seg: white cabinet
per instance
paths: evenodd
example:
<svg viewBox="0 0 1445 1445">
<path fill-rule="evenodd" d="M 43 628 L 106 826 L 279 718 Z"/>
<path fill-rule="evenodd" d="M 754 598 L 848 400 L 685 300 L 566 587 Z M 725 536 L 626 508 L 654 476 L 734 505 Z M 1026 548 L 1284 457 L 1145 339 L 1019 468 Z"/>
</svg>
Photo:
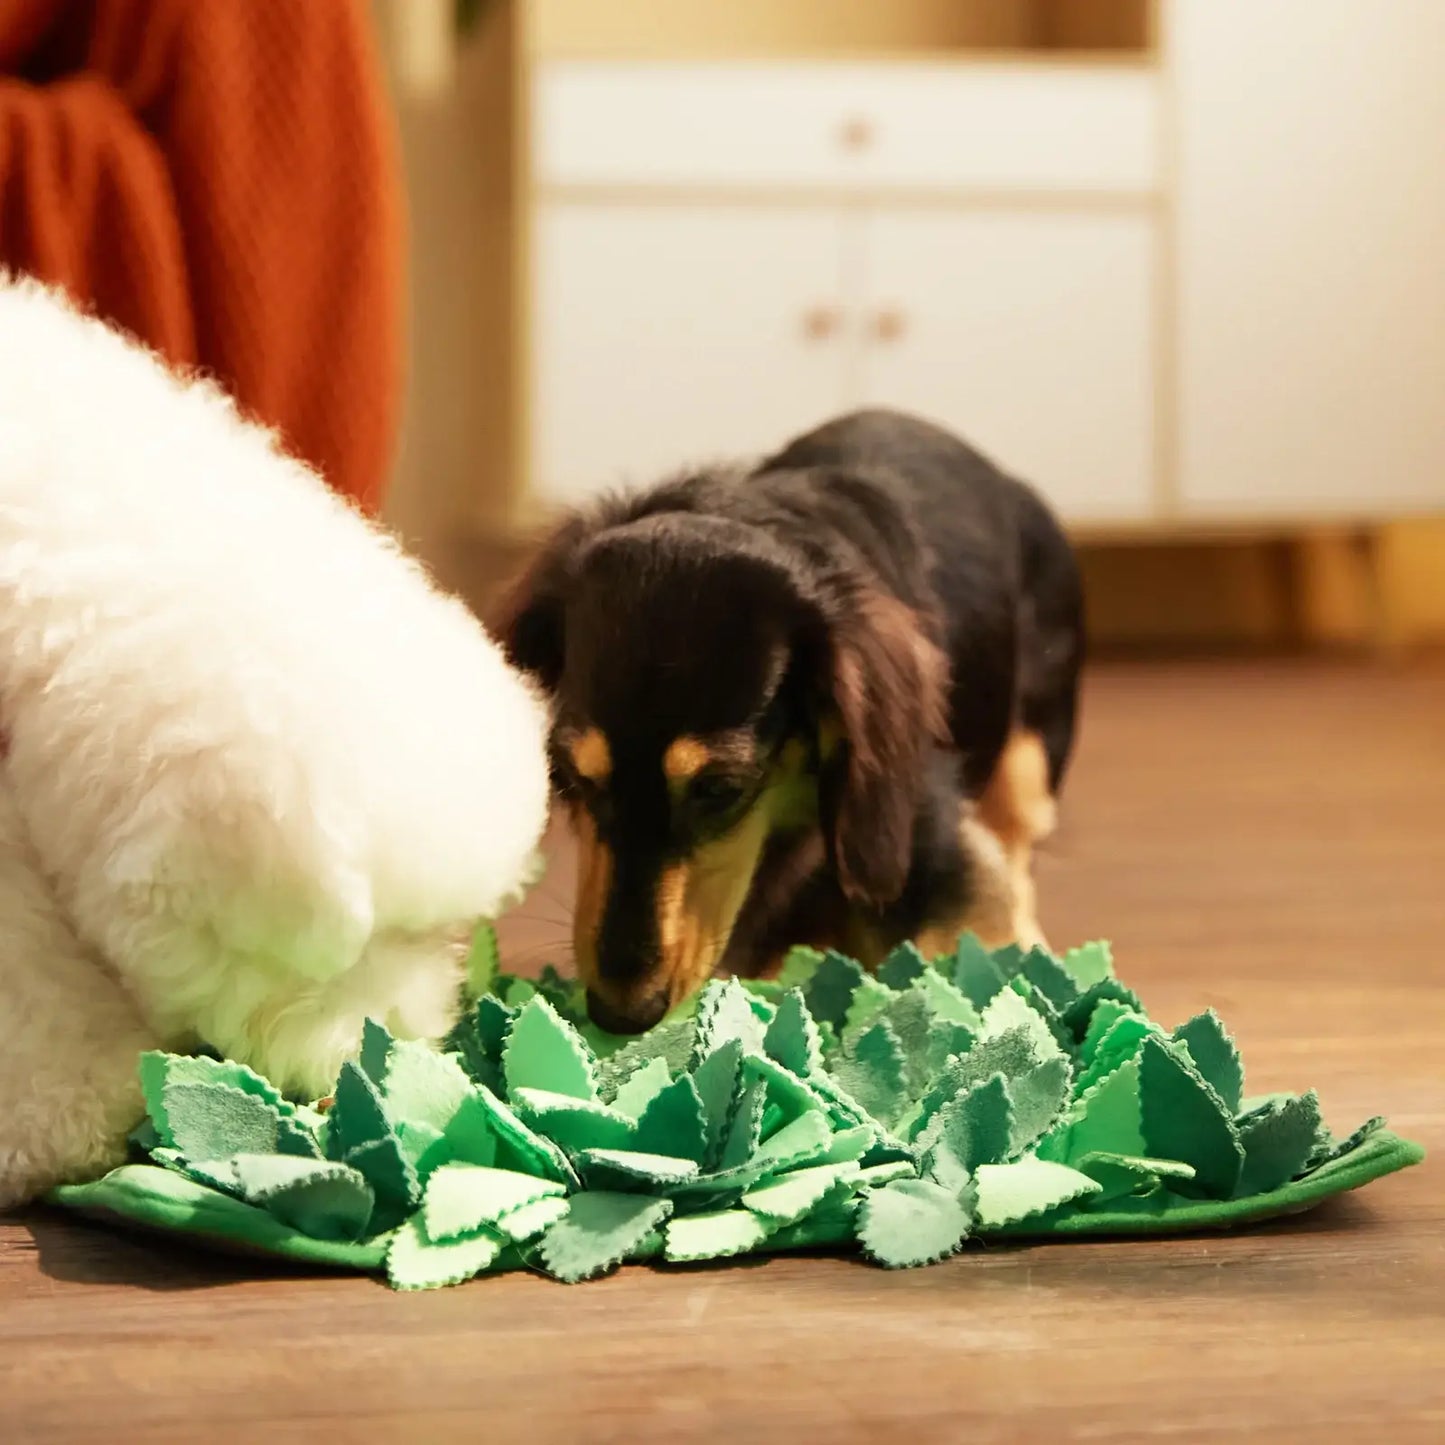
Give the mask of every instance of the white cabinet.
<svg viewBox="0 0 1445 1445">
<path fill-rule="evenodd" d="M 574 502 L 625 479 L 644 482 L 687 463 L 760 453 L 833 413 L 871 402 L 919 412 L 956 430 L 1045 491 L 1068 521 L 1108 527 L 1367 522 L 1445 506 L 1445 105 L 1445 0 L 1157 0 L 1158 40 L 1117 62 L 959 58 L 873 61 L 542 59 L 531 68 L 531 209 L 537 240 L 530 307 L 532 492 L 548 502 Z"/>
<path fill-rule="evenodd" d="M 648 482 L 683 466 L 762 453 L 821 420 L 860 404 L 900 406 L 949 426 L 1041 489 L 1065 515 L 1084 521 L 1143 517 L 1152 503 L 1154 226 L 1138 214 L 1065 215 L 894 209 L 673 208 L 612 202 L 550 204 L 539 215 L 535 305 L 533 456 L 542 494 L 551 503 L 574 503 L 621 482 Z"/>
<path fill-rule="evenodd" d="M 647 482 L 689 464 L 758 455 L 830 416 L 863 404 L 891 404 L 946 424 L 1040 487 L 1070 519 L 1144 519 L 1152 508 L 1153 394 L 1157 220 L 1148 189 L 1156 182 L 1155 77 L 1139 66 L 696 64 L 559 62 L 541 68 L 533 109 L 538 183 L 532 307 L 532 490 L 548 503 L 575 503 L 623 481 Z"/>
<path fill-rule="evenodd" d="M 1366 517 L 1445 504 L 1445 102 L 1445 2 L 1430 0 L 1167 0 L 1165 14 L 1177 150 L 1178 482 L 1182 508 L 1191 514 L 1319 518 L 1338 513 Z"/>
<path fill-rule="evenodd" d="M 867 346 L 862 371 L 863 398 L 870 403 L 915 409 L 959 432 L 1006 467 L 1035 483 L 1063 514 L 1079 521 L 1147 516 L 1152 504 L 1154 465 L 1154 293 L 1157 235 L 1151 216 L 1135 213 L 948 212 L 879 210 L 866 221 Z"/>
<path fill-rule="evenodd" d="M 534 286 L 532 452 L 536 489 L 550 503 L 573 504 L 624 482 L 648 483 L 683 467 L 760 453 L 838 410 L 845 388 L 845 357 L 836 332 L 841 279 L 841 217 L 827 210 L 716 205 L 683 208 L 621 202 L 590 203 L 559 201 L 541 207 L 537 220 Z"/>
</svg>

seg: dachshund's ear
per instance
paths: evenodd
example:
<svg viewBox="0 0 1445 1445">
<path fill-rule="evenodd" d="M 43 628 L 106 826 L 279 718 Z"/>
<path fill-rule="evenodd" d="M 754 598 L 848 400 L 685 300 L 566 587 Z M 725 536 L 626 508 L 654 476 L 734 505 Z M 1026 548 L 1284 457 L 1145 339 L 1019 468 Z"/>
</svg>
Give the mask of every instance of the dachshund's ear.
<svg viewBox="0 0 1445 1445">
<path fill-rule="evenodd" d="M 554 692 L 560 680 L 565 652 L 564 624 L 567 588 L 574 556 L 589 529 L 584 517 L 571 517 L 553 532 L 518 577 L 508 585 L 488 613 L 487 622 L 513 666 L 537 678 L 547 692 Z"/>
<path fill-rule="evenodd" d="M 873 590 L 862 595 L 834 625 L 830 664 L 831 720 L 839 735 L 824 742 L 822 813 L 835 871 L 845 894 L 855 902 L 879 908 L 895 900 L 904 888 L 911 860 L 914 827 L 923 789 L 924 765 L 931 748 L 950 745 L 947 702 L 949 666 L 943 651 L 923 633 L 917 614 L 895 598 Z"/>
</svg>

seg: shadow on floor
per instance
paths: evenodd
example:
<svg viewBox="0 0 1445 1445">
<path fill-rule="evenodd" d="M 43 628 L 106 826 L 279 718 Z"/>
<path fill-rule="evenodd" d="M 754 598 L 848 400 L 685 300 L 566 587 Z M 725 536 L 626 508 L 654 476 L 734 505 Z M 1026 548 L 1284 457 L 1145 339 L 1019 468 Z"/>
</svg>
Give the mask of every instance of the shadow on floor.
<svg viewBox="0 0 1445 1445">
<path fill-rule="evenodd" d="M 38 1207 L 13 1221 L 27 1231 L 42 1274 L 54 1280 L 70 1283 L 132 1287 L 159 1292 L 187 1291 L 221 1287 L 259 1278 L 328 1278 L 330 1273 L 270 1255 L 249 1256 L 239 1250 L 228 1252 L 203 1246 L 181 1235 L 162 1231 L 149 1232 L 135 1226 L 117 1227 Z M 11 1243 L 11 1251 L 23 1252 L 27 1246 L 23 1240 Z"/>
</svg>

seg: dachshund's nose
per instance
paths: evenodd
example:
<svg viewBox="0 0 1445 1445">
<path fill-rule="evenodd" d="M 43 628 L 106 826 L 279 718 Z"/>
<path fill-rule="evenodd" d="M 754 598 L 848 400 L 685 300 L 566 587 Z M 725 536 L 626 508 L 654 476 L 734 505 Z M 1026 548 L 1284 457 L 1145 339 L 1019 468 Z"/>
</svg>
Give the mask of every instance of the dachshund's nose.
<svg viewBox="0 0 1445 1445">
<path fill-rule="evenodd" d="M 593 1023 L 606 1032 L 622 1035 L 640 1034 L 660 1022 L 669 1009 L 669 998 L 665 991 L 659 991 L 630 1000 L 625 1007 L 619 1007 L 589 988 L 586 997 L 588 1014 Z"/>
</svg>

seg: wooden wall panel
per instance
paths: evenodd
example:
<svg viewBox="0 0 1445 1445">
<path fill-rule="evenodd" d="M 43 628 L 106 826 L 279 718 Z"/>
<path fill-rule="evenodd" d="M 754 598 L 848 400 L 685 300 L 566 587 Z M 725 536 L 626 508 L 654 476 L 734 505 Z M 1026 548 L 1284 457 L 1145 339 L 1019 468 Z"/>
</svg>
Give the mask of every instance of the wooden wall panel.
<svg viewBox="0 0 1445 1445">
<path fill-rule="evenodd" d="M 1038 0 L 1035 6 L 1033 43 L 1050 48 L 1091 49 L 1142 48 L 1149 42 L 1151 31 L 1151 0 Z"/>
<path fill-rule="evenodd" d="M 533 0 L 533 39 L 539 53 L 566 53 L 688 56 L 934 48 L 973 46 L 1018 47 L 1033 44 L 1036 24 L 1033 0 L 537 0 Z"/>
</svg>

